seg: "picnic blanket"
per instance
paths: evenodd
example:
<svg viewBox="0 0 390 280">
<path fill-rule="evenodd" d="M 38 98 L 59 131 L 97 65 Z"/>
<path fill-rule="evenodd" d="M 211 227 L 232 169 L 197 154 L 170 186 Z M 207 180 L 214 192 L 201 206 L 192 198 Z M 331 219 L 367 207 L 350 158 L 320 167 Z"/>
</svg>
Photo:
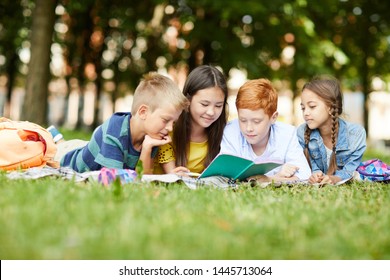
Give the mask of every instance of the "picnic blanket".
<svg viewBox="0 0 390 280">
<path fill-rule="evenodd" d="M 98 182 L 105 186 L 111 185 L 114 181 L 119 180 L 120 184 L 137 183 L 142 183 L 146 184 L 153 183 L 165 183 L 163 184 L 176 183 L 183 184 L 187 187 L 194 190 L 204 187 L 212 187 L 224 189 L 234 189 L 244 185 L 250 185 L 264 188 L 271 185 L 275 187 L 279 187 L 285 185 L 291 186 L 302 185 L 314 185 L 307 182 L 307 180 L 276 182 L 269 181 L 260 183 L 242 182 L 219 176 L 214 176 L 203 178 L 197 178 L 172 174 L 145 174 L 138 178 L 136 172 L 130 169 L 123 169 L 105 168 L 105 167 L 98 171 L 94 171 L 79 173 L 68 167 L 53 168 L 53 167 L 48 166 L 43 167 L 35 167 L 24 170 L 16 171 L 10 171 L 5 175 L 10 179 L 37 179 L 49 176 L 52 176 L 68 180 L 73 180 L 76 182 L 80 182 L 93 181 Z M 332 186 L 337 186 L 356 180 L 361 181 L 361 179 L 356 171 L 353 177 L 339 182 Z M 322 186 L 319 184 L 313 184 L 315 185 Z"/>
<path fill-rule="evenodd" d="M 105 186 L 109 186 L 113 182 L 118 179 L 121 184 L 125 184 L 135 182 L 137 182 L 137 175 L 135 171 L 130 169 L 125 169 L 103 168 L 98 171 L 94 171 L 79 173 L 68 167 L 54 168 L 47 166 L 41 168 L 35 167 L 24 170 L 16 171 L 11 171 L 6 174 L 7 178 L 12 179 L 27 179 L 25 180 L 37 179 L 47 177 L 55 177 L 78 182 L 95 181 L 100 183 Z M 202 179 L 198 179 L 170 174 L 165 174 L 161 175 L 142 175 L 139 182 L 142 183 L 153 183 L 157 182 L 164 183 L 184 183 L 184 185 L 191 189 L 196 189 L 202 187 L 208 187 L 208 186 L 227 189 L 228 188 L 233 188 L 237 187 L 236 182 L 220 176 L 210 177 Z"/>
<path fill-rule="evenodd" d="M 196 189 L 209 186 L 219 188 L 225 189 L 232 188 L 238 188 L 238 183 L 234 180 L 225 177 L 219 176 L 213 176 L 200 179 L 201 178 L 195 178 L 187 176 L 181 176 L 174 174 L 160 174 L 156 175 L 150 174 L 152 175 L 143 175 L 140 181 L 147 183 L 153 182 L 168 183 L 180 182 L 185 184 L 188 188 L 192 189 Z"/>
<path fill-rule="evenodd" d="M 24 170 L 11 171 L 6 174 L 6 177 L 10 179 L 37 179 L 50 176 L 61 178 L 69 180 L 74 180 L 77 182 L 83 182 L 89 180 L 93 180 L 97 181 L 100 171 L 93 171 L 89 172 L 79 173 L 75 171 L 69 167 L 63 167 L 55 168 L 48 166 L 41 167 L 34 167 Z"/>
<path fill-rule="evenodd" d="M 68 167 L 53 168 L 48 166 L 42 167 L 44 168 L 35 167 L 24 170 L 8 172 L 6 176 L 10 179 L 37 179 L 45 177 L 56 177 L 68 180 L 73 180 L 77 182 L 94 181 L 101 183 L 106 186 L 110 184 L 118 178 L 122 184 L 133 182 L 135 178 L 135 171 L 128 169 L 124 169 L 102 168 L 102 170 L 79 173 Z"/>
</svg>

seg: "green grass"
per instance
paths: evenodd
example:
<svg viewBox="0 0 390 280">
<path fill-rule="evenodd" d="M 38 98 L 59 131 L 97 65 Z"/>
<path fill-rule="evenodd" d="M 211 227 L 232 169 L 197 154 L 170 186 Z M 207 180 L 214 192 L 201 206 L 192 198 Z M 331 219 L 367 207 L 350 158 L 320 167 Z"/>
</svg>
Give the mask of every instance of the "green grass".
<svg viewBox="0 0 390 280">
<path fill-rule="evenodd" d="M 88 132 L 80 130 L 72 130 L 64 128 L 59 128 L 60 131 L 63 135 L 66 140 L 72 139 L 76 139 L 89 140 L 92 134 L 91 132 Z"/>
<path fill-rule="evenodd" d="M 137 183 L 120 186 L 116 184 L 106 188 L 96 183 L 78 183 L 51 178 L 35 180 L 8 180 L 3 172 L 0 176 L 0 259 L 194 259 L 355 259 L 390 259 L 390 185 L 377 183 L 354 183 L 337 187 L 307 187 L 303 186 L 255 188 L 244 186 L 236 190 L 225 190 L 210 188 L 191 190 L 180 184 L 162 185 L 144 185 Z M 389 163 L 390 156 L 382 153 L 379 157 Z M 365 158 L 375 157 L 375 152 L 369 151 Z"/>
</svg>

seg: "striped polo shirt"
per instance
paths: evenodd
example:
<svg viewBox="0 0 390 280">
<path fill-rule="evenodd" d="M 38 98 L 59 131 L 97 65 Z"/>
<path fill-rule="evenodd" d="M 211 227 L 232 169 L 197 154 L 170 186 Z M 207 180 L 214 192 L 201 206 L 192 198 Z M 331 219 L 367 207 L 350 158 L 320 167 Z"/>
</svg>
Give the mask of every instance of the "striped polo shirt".
<svg viewBox="0 0 390 280">
<path fill-rule="evenodd" d="M 127 113 L 115 113 L 107 120 L 103 124 L 96 128 L 90 140 L 86 146 L 69 152 L 61 159 L 61 166 L 69 166 L 77 172 L 82 172 L 99 170 L 103 167 L 122 169 L 135 169 L 141 153 L 134 149 L 131 138 L 130 123 L 131 113 Z M 155 147 L 152 152 L 152 158 L 157 154 L 157 147 Z"/>
</svg>

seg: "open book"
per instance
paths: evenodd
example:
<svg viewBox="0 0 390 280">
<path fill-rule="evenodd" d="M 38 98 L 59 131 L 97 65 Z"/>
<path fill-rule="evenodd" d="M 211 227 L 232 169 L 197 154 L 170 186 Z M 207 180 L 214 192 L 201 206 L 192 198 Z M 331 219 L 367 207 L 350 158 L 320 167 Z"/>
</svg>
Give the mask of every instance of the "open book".
<svg viewBox="0 0 390 280">
<path fill-rule="evenodd" d="M 212 176 L 221 176 L 236 180 L 243 180 L 249 177 L 256 175 L 263 175 L 276 168 L 283 164 L 280 162 L 262 162 L 256 163 L 252 161 L 238 156 L 227 154 L 219 154 L 210 164 L 200 175 L 199 178 L 204 178 Z"/>
<path fill-rule="evenodd" d="M 145 182 L 158 181 L 168 183 L 175 182 L 181 180 L 188 186 L 193 189 L 200 185 L 212 185 L 224 188 L 237 186 L 235 180 L 242 180 L 255 175 L 263 175 L 275 168 L 283 164 L 279 162 L 266 162 L 256 163 L 250 160 L 237 156 L 226 154 L 219 154 L 201 174 L 195 173 L 185 174 L 188 176 L 182 176 L 174 174 L 150 175 L 142 175 L 142 181 Z"/>
</svg>

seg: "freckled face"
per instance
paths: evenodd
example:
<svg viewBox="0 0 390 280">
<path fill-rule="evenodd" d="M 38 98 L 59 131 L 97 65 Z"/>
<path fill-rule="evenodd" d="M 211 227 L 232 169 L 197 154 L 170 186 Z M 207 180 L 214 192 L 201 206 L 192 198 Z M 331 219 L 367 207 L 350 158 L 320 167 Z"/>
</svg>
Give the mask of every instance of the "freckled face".
<svg viewBox="0 0 390 280">
<path fill-rule="evenodd" d="M 329 112 L 330 108 L 326 104 L 317 94 L 310 90 L 304 89 L 301 96 L 301 108 L 304 120 L 310 129 L 319 129 L 325 126 L 331 126 L 331 118 Z"/>
</svg>

